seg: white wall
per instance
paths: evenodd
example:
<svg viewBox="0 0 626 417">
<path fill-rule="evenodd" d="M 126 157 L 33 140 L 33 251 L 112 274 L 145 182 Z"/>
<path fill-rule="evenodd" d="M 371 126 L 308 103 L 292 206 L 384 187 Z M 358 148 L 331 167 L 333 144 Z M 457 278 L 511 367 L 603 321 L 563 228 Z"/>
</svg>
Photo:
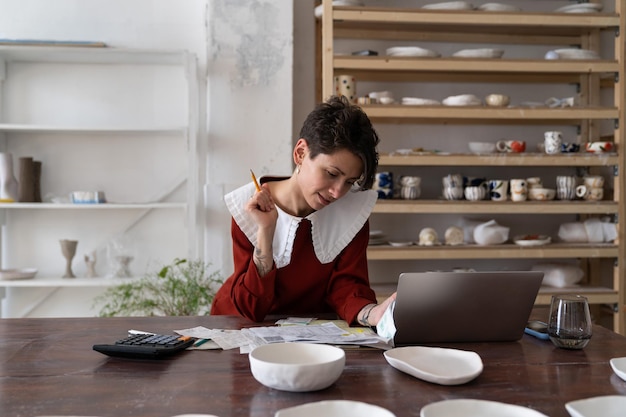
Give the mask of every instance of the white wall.
<svg viewBox="0 0 626 417">
<path fill-rule="evenodd" d="M 209 153 L 204 167 L 206 175 L 204 220 L 206 224 L 205 259 L 227 276 L 232 270 L 230 248 L 229 217 L 221 201 L 224 193 L 248 181 L 250 167 L 260 176 L 267 173 L 288 174 L 291 170 L 291 152 L 294 124 L 298 124 L 313 105 L 313 0 L 136 0 L 131 2 L 123 0 L 0 0 L 0 38 L 25 39 L 101 41 L 112 47 L 185 50 L 192 52 L 198 57 L 200 81 L 201 112 L 200 143 Z M 10 304 L 4 306 L 4 316 L 18 316 L 29 310 L 29 316 L 68 316 L 93 315 L 91 299 L 97 290 L 62 289 L 49 294 L 47 290 L 20 290 L 10 290 Z M 294 58 L 294 36 L 304 39 L 302 48 L 297 52 L 302 58 Z M 294 97 L 294 62 L 298 63 L 297 83 L 302 83 Z M 294 15 L 301 20 L 294 31 Z M 162 245 L 176 244 L 163 239 Z M 57 247 L 49 249 L 57 256 Z"/>
</svg>

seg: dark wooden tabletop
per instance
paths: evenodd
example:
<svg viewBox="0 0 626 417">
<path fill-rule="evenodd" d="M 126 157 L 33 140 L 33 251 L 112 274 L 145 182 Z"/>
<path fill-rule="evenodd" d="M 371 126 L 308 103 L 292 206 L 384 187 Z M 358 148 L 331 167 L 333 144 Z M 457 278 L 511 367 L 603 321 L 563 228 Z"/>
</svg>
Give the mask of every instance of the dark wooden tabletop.
<svg viewBox="0 0 626 417">
<path fill-rule="evenodd" d="M 497 343 L 447 344 L 441 346 L 477 351 L 484 363 L 484 371 L 474 381 L 458 386 L 442 386 L 422 381 L 391 367 L 384 358 L 382 351 L 366 348 L 347 350 L 345 370 L 337 382 L 325 390 L 307 393 L 282 392 L 265 387 L 256 381 L 250 373 L 248 358 L 237 350 L 187 351 L 170 359 L 152 360 L 112 359 L 92 350 L 92 344 L 109 343 L 126 335 L 127 330 L 134 329 L 170 334 L 175 330 L 199 326 L 234 329 L 258 325 L 236 317 L 210 316 L 206 317 L 9 319 L 0 319 L 0 417 L 53 415 L 166 417 L 187 413 L 205 413 L 224 417 L 235 416 L 272 417 L 277 410 L 309 402 L 332 399 L 345 399 L 369 402 L 387 408 L 399 417 L 418 416 L 423 405 L 442 400 L 461 398 L 487 399 L 530 407 L 552 417 L 569 417 L 563 404 L 572 400 L 608 394 L 626 395 L 626 383 L 611 371 L 609 358 L 626 356 L 626 338 L 600 327 L 595 327 L 593 338 L 583 351 L 571 351 L 555 348 L 551 343 L 525 335 L 519 342 Z"/>
</svg>

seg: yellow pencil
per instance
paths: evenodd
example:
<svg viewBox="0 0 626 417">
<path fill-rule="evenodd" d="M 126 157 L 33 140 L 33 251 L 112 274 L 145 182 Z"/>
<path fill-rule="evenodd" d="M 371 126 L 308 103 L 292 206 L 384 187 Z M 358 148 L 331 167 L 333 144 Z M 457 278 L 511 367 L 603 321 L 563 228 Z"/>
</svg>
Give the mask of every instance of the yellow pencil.
<svg viewBox="0 0 626 417">
<path fill-rule="evenodd" d="M 251 177 L 255 185 L 257 191 L 261 191 L 261 188 L 258 182 L 257 181 L 256 177 L 253 171 L 250 168 Z"/>
</svg>

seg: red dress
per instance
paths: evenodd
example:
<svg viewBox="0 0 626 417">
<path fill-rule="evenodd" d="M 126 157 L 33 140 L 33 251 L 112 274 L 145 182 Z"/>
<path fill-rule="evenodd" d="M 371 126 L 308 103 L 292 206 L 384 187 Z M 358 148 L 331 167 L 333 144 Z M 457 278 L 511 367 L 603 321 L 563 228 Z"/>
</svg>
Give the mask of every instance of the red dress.
<svg viewBox="0 0 626 417">
<path fill-rule="evenodd" d="M 375 294 L 369 284 L 366 253 L 369 237 L 369 222 L 365 223 L 353 239 L 332 262 L 323 264 L 316 257 L 312 241 L 310 221 L 303 219 L 297 229 L 290 263 L 278 269 L 275 264 L 272 270 L 263 277 L 259 277 L 252 256 L 254 248 L 252 244 L 233 219 L 231 228 L 235 271 L 226 281 L 216 294 L 212 305 L 211 314 L 224 315 L 240 315 L 255 321 L 261 321 L 269 314 L 308 315 L 325 312 L 335 312 L 342 319 L 351 324 L 356 322 L 357 315 L 365 305 L 376 302 Z"/>
</svg>

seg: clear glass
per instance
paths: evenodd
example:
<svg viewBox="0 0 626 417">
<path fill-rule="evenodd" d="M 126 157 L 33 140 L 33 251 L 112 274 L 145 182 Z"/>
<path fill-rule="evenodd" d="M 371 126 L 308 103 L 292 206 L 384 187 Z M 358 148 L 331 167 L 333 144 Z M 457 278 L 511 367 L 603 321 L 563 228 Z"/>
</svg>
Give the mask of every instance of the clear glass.
<svg viewBox="0 0 626 417">
<path fill-rule="evenodd" d="M 592 324 L 590 314 L 588 301 L 586 297 L 578 295 L 552 295 L 548 328 L 548 333 L 553 344 L 559 348 L 572 349 L 583 349 L 588 343 L 592 335 Z"/>
</svg>

